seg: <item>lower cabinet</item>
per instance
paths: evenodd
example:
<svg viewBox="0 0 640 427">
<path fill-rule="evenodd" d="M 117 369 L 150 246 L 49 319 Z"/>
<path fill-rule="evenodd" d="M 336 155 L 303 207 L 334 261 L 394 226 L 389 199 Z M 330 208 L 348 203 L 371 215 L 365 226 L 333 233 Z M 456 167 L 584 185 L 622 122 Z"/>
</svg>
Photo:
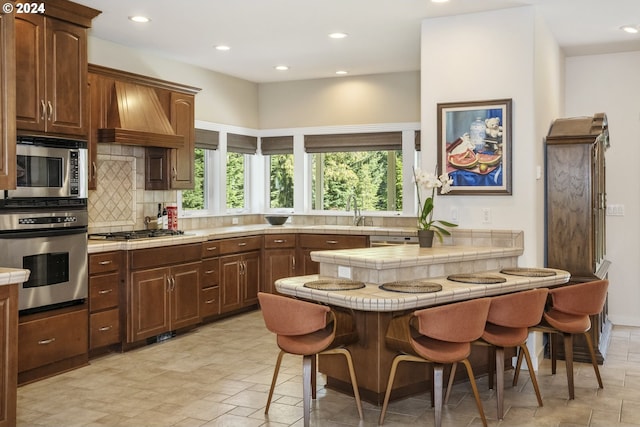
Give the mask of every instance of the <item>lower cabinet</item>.
<svg viewBox="0 0 640 427">
<path fill-rule="evenodd" d="M 18 352 L 17 348 L 18 332 L 18 284 L 0 285 L 0 398 L 0 427 L 11 427 L 16 425 L 17 387 L 17 361 Z"/>
<path fill-rule="evenodd" d="M 312 260 L 310 255 L 311 251 L 359 248 L 368 247 L 368 236 L 348 235 L 318 234 L 298 234 L 298 253 L 299 267 L 297 271 L 297 275 L 319 274 L 319 263 Z"/>
<path fill-rule="evenodd" d="M 225 313 L 258 304 L 257 294 L 260 288 L 261 276 L 262 276 L 261 263 L 262 235 L 250 237 L 220 240 L 220 312 Z"/>
<path fill-rule="evenodd" d="M 130 253 L 130 271 L 128 287 L 127 320 L 128 325 L 127 342 L 131 343 L 178 329 L 194 325 L 200 322 L 200 281 L 201 263 L 200 258 L 201 244 L 136 250 Z M 152 267 L 162 265 L 163 267 Z"/>
<path fill-rule="evenodd" d="M 89 347 L 90 351 L 121 343 L 120 312 L 119 306 L 120 302 L 120 289 L 122 281 L 122 254 L 119 250 L 112 252 L 89 254 Z"/>
<path fill-rule="evenodd" d="M 264 278 L 261 290 L 268 293 L 276 293 L 275 285 L 275 281 L 282 278 L 291 277 L 296 275 L 296 234 L 276 234 L 264 236 Z"/>
<path fill-rule="evenodd" d="M 201 286 L 200 304 L 201 318 L 204 319 L 220 314 L 220 272 L 219 243 L 216 241 L 207 241 L 202 244 L 202 263 Z"/>
<path fill-rule="evenodd" d="M 88 310 L 86 305 L 79 306 L 25 316 L 20 318 L 18 337 L 18 383 L 24 383 L 88 363 Z"/>
</svg>

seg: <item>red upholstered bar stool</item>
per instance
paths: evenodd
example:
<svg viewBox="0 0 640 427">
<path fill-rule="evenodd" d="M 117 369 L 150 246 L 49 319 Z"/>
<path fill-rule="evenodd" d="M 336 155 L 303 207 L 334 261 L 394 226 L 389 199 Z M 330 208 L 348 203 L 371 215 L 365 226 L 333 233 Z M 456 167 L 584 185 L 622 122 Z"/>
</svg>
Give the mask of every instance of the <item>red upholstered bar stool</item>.
<svg viewBox="0 0 640 427">
<path fill-rule="evenodd" d="M 526 359 L 531 379 L 536 395 L 539 407 L 543 405 L 534 369 L 526 343 L 530 327 L 537 325 L 541 321 L 549 289 L 541 288 L 492 297 L 486 324 L 481 339 L 473 343 L 480 345 L 489 345 L 495 355 L 495 359 L 497 390 L 497 419 L 503 419 L 504 415 L 504 348 L 517 347 Z M 452 369 L 445 403 L 448 399 L 456 369 Z"/>
<path fill-rule="evenodd" d="M 553 334 L 559 334 L 563 335 L 569 397 L 572 401 L 575 397 L 574 388 L 573 365 L 573 335 L 582 333 L 586 339 L 599 388 L 603 388 L 603 386 L 591 337 L 588 333 L 591 327 L 590 316 L 600 313 L 603 309 L 606 298 L 608 286 L 608 280 L 599 280 L 561 287 L 549 290 L 552 302 L 551 307 L 545 311 L 542 322 L 532 329 L 551 334 L 549 342 L 552 361 L 552 374 L 556 373 L 556 352 L 553 345 Z M 522 358 L 519 356 L 514 377 L 514 386 L 517 382 Z"/>
<path fill-rule="evenodd" d="M 472 368 L 467 358 L 471 350 L 471 343 L 479 338 L 483 333 L 491 299 L 481 298 L 416 311 L 412 313 L 392 319 L 387 331 L 385 339 L 387 347 L 402 352 L 393 359 L 379 423 L 383 423 L 397 368 L 401 361 L 433 363 L 433 382 L 432 399 L 435 410 L 434 416 L 436 427 L 440 427 L 442 418 L 442 393 L 444 365 L 462 361 L 466 368 L 480 416 L 485 427 L 487 423 L 477 388 Z"/>
<path fill-rule="evenodd" d="M 304 427 L 309 426 L 311 397 L 315 398 L 316 370 L 316 354 L 341 354 L 345 356 L 347 363 L 359 416 L 363 420 L 363 413 L 352 359 L 349 351 L 342 346 L 358 341 L 358 337 L 352 317 L 349 313 L 333 310 L 327 306 L 303 301 L 288 297 L 259 292 L 258 297 L 267 329 L 277 335 L 277 344 L 281 350 L 278 356 L 274 372 L 265 412 L 268 413 L 283 355 L 287 353 L 303 356 L 303 395 Z"/>
</svg>

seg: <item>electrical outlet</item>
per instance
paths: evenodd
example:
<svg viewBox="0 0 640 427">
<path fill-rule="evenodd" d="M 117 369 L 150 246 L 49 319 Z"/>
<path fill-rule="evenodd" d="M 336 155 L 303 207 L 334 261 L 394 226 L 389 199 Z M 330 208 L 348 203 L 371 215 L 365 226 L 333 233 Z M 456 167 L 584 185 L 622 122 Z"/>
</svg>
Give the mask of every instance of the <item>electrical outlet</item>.
<svg viewBox="0 0 640 427">
<path fill-rule="evenodd" d="M 485 224 L 490 224 L 491 222 L 491 209 L 489 208 L 482 208 L 482 223 Z"/>
<path fill-rule="evenodd" d="M 349 279 L 351 279 L 351 267 L 345 266 L 340 266 L 339 264 L 338 269 L 338 277 Z"/>
<path fill-rule="evenodd" d="M 239 222 L 238 218 L 237 217 L 233 217 L 232 219 L 232 223 L 233 225 L 237 225 Z"/>
<path fill-rule="evenodd" d="M 458 217 L 459 213 L 457 208 L 453 207 L 452 206 L 450 214 L 451 220 L 452 222 L 457 223 L 458 221 Z"/>
<path fill-rule="evenodd" d="M 621 204 L 608 204 L 607 207 L 606 212 L 608 216 L 624 216 L 625 214 L 625 206 Z"/>
</svg>

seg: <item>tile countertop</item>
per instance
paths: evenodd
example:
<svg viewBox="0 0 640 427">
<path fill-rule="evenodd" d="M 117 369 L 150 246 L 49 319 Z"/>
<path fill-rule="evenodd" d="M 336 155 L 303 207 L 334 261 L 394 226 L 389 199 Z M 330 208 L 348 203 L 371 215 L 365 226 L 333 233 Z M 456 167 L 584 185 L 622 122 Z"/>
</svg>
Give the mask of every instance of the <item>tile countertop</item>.
<svg viewBox="0 0 640 427">
<path fill-rule="evenodd" d="M 317 290 L 304 287 L 304 283 L 320 279 L 318 275 L 301 276 L 279 279 L 276 283 L 276 290 L 283 294 L 323 303 L 362 311 L 385 312 L 417 309 L 451 302 L 496 295 L 536 288 L 558 285 L 568 282 L 571 273 L 563 270 L 554 270 L 557 275 L 545 277 L 526 277 L 503 274 L 498 271 L 486 271 L 488 273 L 506 278 L 506 282 L 495 284 L 472 284 L 455 282 L 443 277 L 430 278 L 427 282 L 442 285 L 442 290 L 437 292 L 423 293 L 404 293 L 388 291 L 379 288 L 378 284 L 365 283 L 365 287 L 356 290 L 336 291 Z"/>
<path fill-rule="evenodd" d="M 240 237 L 255 235 L 290 233 L 344 234 L 387 236 L 417 236 L 416 229 L 412 227 L 387 227 L 324 225 L 294 225 L 272 226 L 268 224 L 253 224 L 185 231 L 185 235 L 158 238 L 138 239 L 126 241 L 88 240 L 88 253 L 95 253 L 120 250 L 131 250 L 156 247 L 202 242 L 214 239 Z"/>
<path fill-rule="evenodd" d="M 29 270 L 20 269 L 4 268 L 0 267 L 0 286 L 18 283 L 22 283 L 28 280 L 30 274 Z"/>
</svg>

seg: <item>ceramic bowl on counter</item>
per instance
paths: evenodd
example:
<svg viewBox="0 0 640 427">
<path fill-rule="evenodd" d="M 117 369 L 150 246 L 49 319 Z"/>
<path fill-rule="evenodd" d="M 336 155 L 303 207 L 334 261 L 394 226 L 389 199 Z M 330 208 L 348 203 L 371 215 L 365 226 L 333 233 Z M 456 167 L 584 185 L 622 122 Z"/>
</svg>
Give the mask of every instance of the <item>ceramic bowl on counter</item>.
<svg viewBox="0 0 640 427">
<path fill-rule="evenodd" d="M 288 220 L 289 216 L 287 215 L 272 215 L 268 216 L 265 216 L 265 220 L 271 225 L 282 225 Z"/>
</svg>

